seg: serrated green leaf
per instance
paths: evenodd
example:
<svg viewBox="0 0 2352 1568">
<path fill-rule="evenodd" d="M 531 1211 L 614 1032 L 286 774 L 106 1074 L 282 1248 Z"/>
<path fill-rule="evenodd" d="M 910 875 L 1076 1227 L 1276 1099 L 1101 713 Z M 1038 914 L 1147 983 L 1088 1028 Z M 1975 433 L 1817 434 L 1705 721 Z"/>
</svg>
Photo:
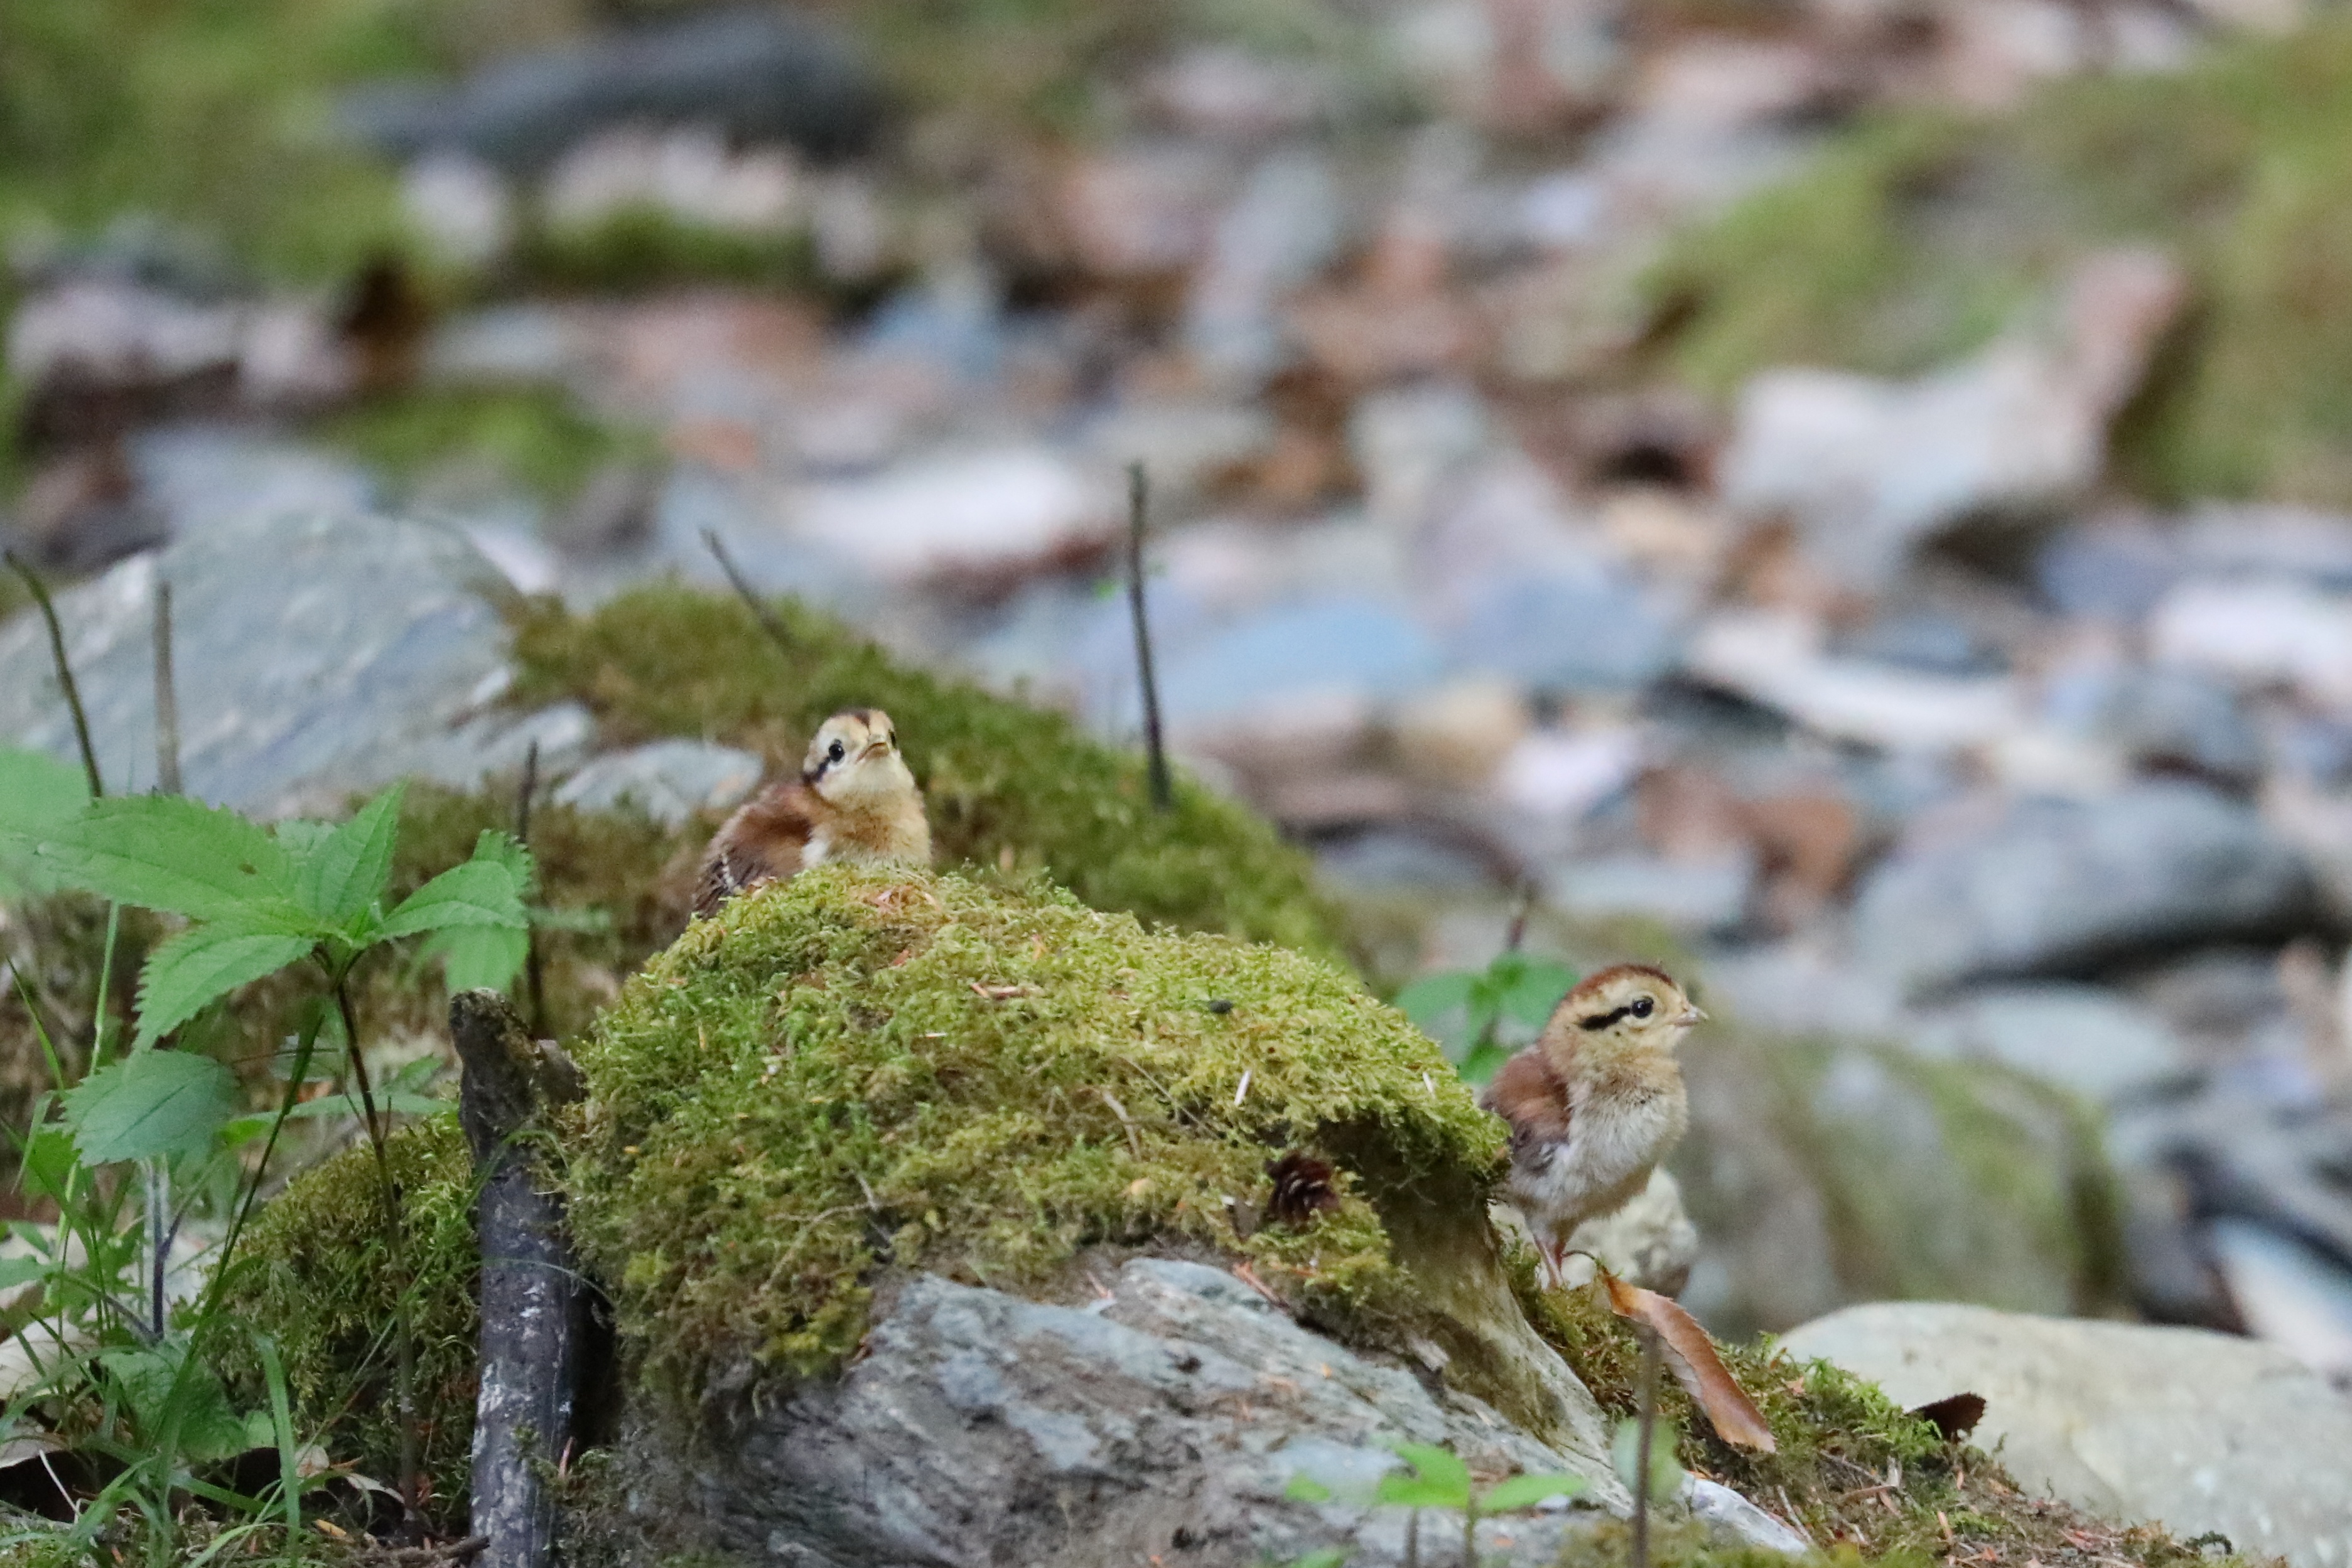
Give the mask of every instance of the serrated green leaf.
<svg viewBox="0 0 2352 1568">
<path fill-rule="evenodd" d="M 289 851 L 295 862 L 297 896 L 306 908 L 330 925 L 341 926 L 381 896 L 390 873 L 404 785 L 396 783 L 365 804 L 349 821 Z M 282 844 L 288 840 L 282 828 L 278 836 Z"/>
<path fill-rule="evenodd" d="M 160 1441 L 168 1429 L 175 1434 L 175 1458 L 200 1463 L 230 1457 L 248 1448 L 247 1421 L 234 1411 L 220 1378 L 208 1366 L 185 1361 L 185 1347 L 176 1341 L 152 1347 L 103 1351 L 98 1359 L 122 1394 L 143 1437 L 150 1442 Z"/>
<path fill-rule="evenodd" d="M 484 829 L 478 836 L 470 860 L 505 866 L 515 878 L 520 895 L 527 898 L 535 886 L 536 877 L 535 860 L 529 849 L 513 836 L 499 830 Z"/>
<path fill-rule="evenodd" d="M 39 863 L 63 882 L 123 904 L 181 914 L 198 920 L 239 919 L 250 929 L 271 928 L 304 934 L 316 926 L 292 897 L 290 865 L 284 852 L 265 829 L 241 816 L 182 796 L 144 796 L 99 800 L 35 840 Z"/>
<path fill-rule="evenodd" d="M 84 1164 L 95 1165 L 194 1152 L 238 1110 L 236 1080 L 226 1068 L 209 1059 L 181 1051 L 145 1050 L 99 1068 L 61 1097 L 75 1145 Z"/>
<path fill-rule="evenodd" d="M 462 926 L 528 927 L 521 890 L 511 869 L 495 859 L 468 861 L 442 873 L 409 896 L 385 920 L 379 933 L 379 940 Z"/>
<path fill-rule="evenodd" d="M 244 929 L 233 921 L 195 925 L 162 944 L 151 954 L 142 972 L 139 993 L 139 1024 L 133 1050 L 142 1050 L 222 995 L 301 959 L 313 949 L 309 937 Z"/>
<path fill-rule="evenodd" d="M 1583 1478 L 1563 1474 L 1527 1474 L 1507 1479 L 1486 1491 L 1479 1504 L 1483 1513 L 1508 1512 L 1533 1507 L 1555 1498 L 1572 1498 L 1581 1494 L 1589 1485 Z"/>
</svg>

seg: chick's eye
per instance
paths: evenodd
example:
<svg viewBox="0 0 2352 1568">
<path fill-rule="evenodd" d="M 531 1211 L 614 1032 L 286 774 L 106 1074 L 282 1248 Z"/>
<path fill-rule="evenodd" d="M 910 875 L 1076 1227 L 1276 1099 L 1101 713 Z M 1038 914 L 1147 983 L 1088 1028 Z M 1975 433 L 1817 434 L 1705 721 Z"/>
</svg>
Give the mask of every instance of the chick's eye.
<svg viewBox="0 0 2352 1568">
<path fill-rule="evenodd" d="M 1632 1013 L 1638 1018 L 1646 1018 L 1652 1015 L 1654 1010 L 1654 1004 L 1652 998 L 1644 997 L 1636 1000 L 1631 1007 Z"/>
<path fill-rule="evenodd" d="M 835 762 L 841 761 L 846 753 L 845 744 L 837 738 L 831 745 L 828 751 L 829 759 Z"/>
</svg>

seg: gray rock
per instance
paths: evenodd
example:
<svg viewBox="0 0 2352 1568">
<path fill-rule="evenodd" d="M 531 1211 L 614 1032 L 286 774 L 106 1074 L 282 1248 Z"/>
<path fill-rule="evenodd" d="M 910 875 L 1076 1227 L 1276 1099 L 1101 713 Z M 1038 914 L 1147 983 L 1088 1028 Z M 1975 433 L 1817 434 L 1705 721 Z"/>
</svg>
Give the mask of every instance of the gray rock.
<svg viewBox="0 0 2352 1568">
<path fill-rule="evenodd" d="M 1330 596 L 1268 609 L 1156 653 L 1161 705 L 1171 725 L 1203 725 L 1313 694 L 1349 693 L 1379 697 L 1397 696 L 1434 684 L 1441 673 L 1440 656 L 1427 633 L 1397 609 L 1369 598 Z M 1139 709 L 1131 684 L 1116 696 L 1115 723 L 1138 723 Z"/>
<path fill-rule="evenodd" d="M 147 788 L 155 779 L 151 599 L 158 576 L 172 583 L 184 775 L 191 794 L 262 815 L 340 805 L 341 796 L 419 773 L 457 785 L 520 763 L 530 740 L 541 741 L 543 765 L 559 767 L 584 747 L 592 726 L 576 706 L 512 717 L 491 706 L 508 684 L 499 575 L 456 533 L 404 519 L 352 513 L 257 513 L 216 520 L 158 553 L 135 558 L 58 597 L 58 607 L 108 786 L 117 791 Z M 72 757 L 74 737 L 38 617 L 26 611 L 0 628 L 0 737 Z"/>
<path fill-rule="evenodd" d="M 2113 1264 L 2122 1246 L 2109 1195 L 2111 1178 L 2094 1119 L 2037 1082 L 1994 1064 L 1935 1061 L 1891 1045 L 1746 1037 L 1734 1029 L 1703 1026 L 1681 1051 L 1691 1100 L 1691 1130 L 1671 1163 L 1703 1244 L 1683 1301 L 1720 1334 L 1778 1332 L 1849 1302 L 1888 1297 L 1970 1300 L 2017 1311 L 2096 1312 L 2117 1305 L 2122 1286 Z"/>
<path fill-rule="evenodd" d="M 459 149 L 508 171 L 536 172 L 599 128 L 631 122 L 709 125 L 747 141 L 788 141 L 824 155 L 852 151 L 866 142 L 880 121 L 880 92 L 870 69 L 836 29 L 804 13 L 762 6 L 704 15 L 663 26 L 511 57 L 488 67 L 455 89 L 416 84 L 384 85 L 353 95 L 344 106 L 345 123 L 360 139 L 392 155 L 407 159 L 432 150 Z"/>
<path fill-rule="evenodd" d="M 2194 1066 L 2184 1043 L 2156 1013 L 2113 992 L 2087 985 L 2045 983 L 1993 988 L 1973 992 L 1931 1015 L 1911 1033 L 1912 1045 L 1930 1054 L 1998 1061 L 2063 1085 L 2095 1103 L 2108 1103 L 2173 1086 L 2194 1075 Z"/>
<path fill-rule="evenodd" d="M 1680 636 L 1673 617 L 1638 583 L 1613 570 L 1564 571 L 1507 572 L 1460 591 L 1461 616 L 1444 642 L 1449 663 L 1462 672 L 1500 674 L 1540 691 L 1630 690 L 1666 674 L 1680 655 Z"/>
<path fill-rule="evenodd" d="M 1864 588 L 1885 587 L 1917 544 L 1979 514 L 2035 512 L 2065 502 L 2092 486 L 2104 469 L 2107 423 L 2138 385 L 2147 360 L 2187 295 L 2179 267 L 2152 252 L 2118 250 L 2088 258 L 2071 279 L 2054 332 L 2034 326 L 2007 335 L 1971 359 L 1907 384 L 1812 369 L 1775 371 L 1756 378 L 1743 393 L 1737 430 L 1723 462 L 1724 494 L 1735 509 L 1759 520 L 1779 517 L 1793 520 L 1815 565 L 1839 580 Z"/>
<path fill-rule="evenodd" d="M 1214 375 L 1236 384 L 1253 384 L 1280 366 L 1285 351 L 1276 307 L 1282 297 L 1313 277 L 1336 256 L 1346 235 L 1348 216 L 1342 193 L 1328 163 L 1314 152 L 1293 148 L 1274 152 L 1253 172 L 1243 191 L 1220 222 L 1208 260 L 1196 273 L 1184 324 L 1185 341 Z"/>
<path fill-rule="evenodd" d="M 729 1552 L 745 1562 L 812 1567 L 883 1563 L 978 1568 L 999 1563 L 1089 1565 L 1162 1555 L 1211 1568 L 1282 1562 L 1336 1546 L 1360 1565 L 1405 1561 L 1405 1511 L 1363 1503 L 1361 1490 L 1398 1462 L 1388 1446 L 1403 1440 L 1448 1446 L 1478 1473 L 1574 1473 L 1590 1481 L 1576 1505 L 1488 1521 L 1479 1531 L 1484 1562 L 1544 1564 L 1626 1498 L 1597 1449 L 1562 1453 L 1536 1441 L 1483 1404 L 1411 1371 L 1377 1363 L 1298 1325 L 1232 1275 L 1194 1262 L 1135 1259 L 1084 1308 L 1038 1303 L 924 1275 L 905 1284 L 845 1376 L 770 1398 L 737 1397 L 704 1406 L 705 1442 L 688 1465 L 649 1421 L 630 1434 L 631 1474 L 646 1477 L 631 1506 L 652 1531 Z M 1724 1542 L 1790 1550 L 1787 1529 L 1733 1492 L 1694 1488 L 1686 1502 Z M 1332 1500 L 1315 1504 L 1285 1497 L 1297 1477 L 1329 1487 Z M 1427 1516 L 1423 1533 L 1453 1528 Z"/>
<path fill-rule="evenodd" d="M 2283 1555 L 2296 1568 L 2340 1568 L 2352 1554 L 2352 1403 L 2275 1348 L 2200 1330 L 2037 1318 L 1952 1304 L 1890 1302 L 1851 1308 L 1795 1330 L 1782 1343 L 1792 1356 L 1826 1358 L 1877 1383 L 1906 1407 L 1966 1390 L 1986 1398 L 1986 1416 L 1974 1436 L 2023 1484 L 2114 1520 L 2159 1521 L 2183 1538 L 2218 1531 L 2242 1553 Z"/>
<path fill-rule="evenodd" d="M 1581 859 L 1560 866 L 1547 878 L 1546 891 L 1552 903 L 1564 912 L 1586 919 L 1633 918 L 1649 920 L 1680 933 L 1705 935 L 1735 929 L 1743 923 L 1755 878 L 1755 865 L 1749 854 L 1738 852 L 1720 857 L 1685 861 L 1638 854 Z"/>
<path fill-rule="evenodd" d="M 614 810 L 631 803 L 667 828 L 679 828 L 697 811 L 718 812 L 731 809 L 758 786 L 764 766 L 755 753 L 706 742 L 671 738 L 595 758 L 559 786 L 553 797 L 558 803 L 594 810 Z"/>
<path fill-rule="evenodd" d="M 1872 873 L 1860 893 L 1853 914 L 1856 950 L 1868 966 L 1917 990 L 1975 977 L 2047 972 L 2111 958 L 2137 949 L 2273 931 L 2290 925 L 2309 905 L 2309 879 L 2299 857 L 2267 831 L 2253 811 L 2194 785 L 2161 781 L 2141 784 L 2098 801 L 2023 800 L 2009 804 L 1994 820 L 1956 838 L 1906 844 Z"/>
<path fill-rule="evenodd" d="M 1188 1563 L 1250 1565 L 1341 1545 L 1359 1564 L 1402 1562 L 1405 1515 L 1346 1500 L 1349 1491 L 1396 1464 L 1383 1445 L 1402 1440 L 1449 1445 L 1480 1472 L 1568 1470 L 1592 1478 L 1586 1501 L 1622 1506 L 1622 1492 L 1597 1454 L 1562 1456 L 1517 1430 L 1486 1406 L 1364 1358 L 1294 1323 L 1233 1276 L 1195 1263 L 1139 1259 L 1087 1309 L 1037 1303 L 927 1276 L 909 1281 L 869 1335 L 866 1352 L 841 1380 L 732 1407 L 698 1462 L 676 1479 L 709 1543 L 756 1563 L 1097 1563 L 1179 1552 Z M 1483 1533 L 1499 1561 L 1548 1563 L 1592 1515 L 1580 1510 L 1498 1521 Z M 1285 1489 L 1304 1475 L 1342 1494 L 1321 1505 L 1286 1500 Z M 661 1464 L 659 1440 L 649 1427 L 633 1440 Z"/>
</svg>

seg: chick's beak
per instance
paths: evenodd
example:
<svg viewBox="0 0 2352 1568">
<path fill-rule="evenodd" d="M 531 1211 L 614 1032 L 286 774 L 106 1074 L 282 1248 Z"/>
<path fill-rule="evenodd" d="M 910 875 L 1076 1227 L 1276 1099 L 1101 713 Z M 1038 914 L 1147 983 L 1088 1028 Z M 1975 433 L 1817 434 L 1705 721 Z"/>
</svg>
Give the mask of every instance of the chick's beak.
<svg viewBox="0 0 2352 1568">
<path fill-rule="evenodd" d="M 892 748 L 890 742 L 886 739 L 877 739 L 869 742 L 861 753 L 861 758 L 887 756 Z"/>
<path fill-rule="evenodd" d="M 1683 1026 L 1691 1026 L 1706 1019 L 1710 1016 L 1695 1005 L 1686 1005 L 1685 1010 L 1674 1020 Z"/>
</svg>

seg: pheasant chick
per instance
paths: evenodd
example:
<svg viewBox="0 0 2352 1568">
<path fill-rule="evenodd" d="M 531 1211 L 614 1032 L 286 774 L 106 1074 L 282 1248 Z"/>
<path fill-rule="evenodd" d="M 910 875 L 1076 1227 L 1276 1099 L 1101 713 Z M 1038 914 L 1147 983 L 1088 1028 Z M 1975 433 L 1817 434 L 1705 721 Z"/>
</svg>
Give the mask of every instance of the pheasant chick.
<svg viewBox="0 0 2352 1568">
<path fill-rule="evenodd" d="M 768 785 L 735 811 L 716 834 L 704 854 L 694 904 L 697 915 L 709 915 L 736 894 L 827 862 L 929 863 L 930 836 L 919 790 L 898 749 L 892 720 L 879 709 L 855 707 L 826 718 L 810 745 L 799 778 Z"/>
<path fill-rule="evenodd" d="M 1643 1189 L 1654 1166 L 1677 1144 L 1687 1125 L 1687 1101 L 1675 1051 L 1690 1028 L 1706 1017 L 1665 973 L 1646 965 L 1622 965 L 1593 974 L 1572 989 L 1553 1013 L 1536 1043 L 1507 1061 L 1480 1100 L 1510 1126 L 1512 1160 L 1507 1188 L 1542 1253 L 1550 1283 L 1561 1283 L 1568 1239 L 1582 1222 L 1614 1212 Z"/>
</svg>

